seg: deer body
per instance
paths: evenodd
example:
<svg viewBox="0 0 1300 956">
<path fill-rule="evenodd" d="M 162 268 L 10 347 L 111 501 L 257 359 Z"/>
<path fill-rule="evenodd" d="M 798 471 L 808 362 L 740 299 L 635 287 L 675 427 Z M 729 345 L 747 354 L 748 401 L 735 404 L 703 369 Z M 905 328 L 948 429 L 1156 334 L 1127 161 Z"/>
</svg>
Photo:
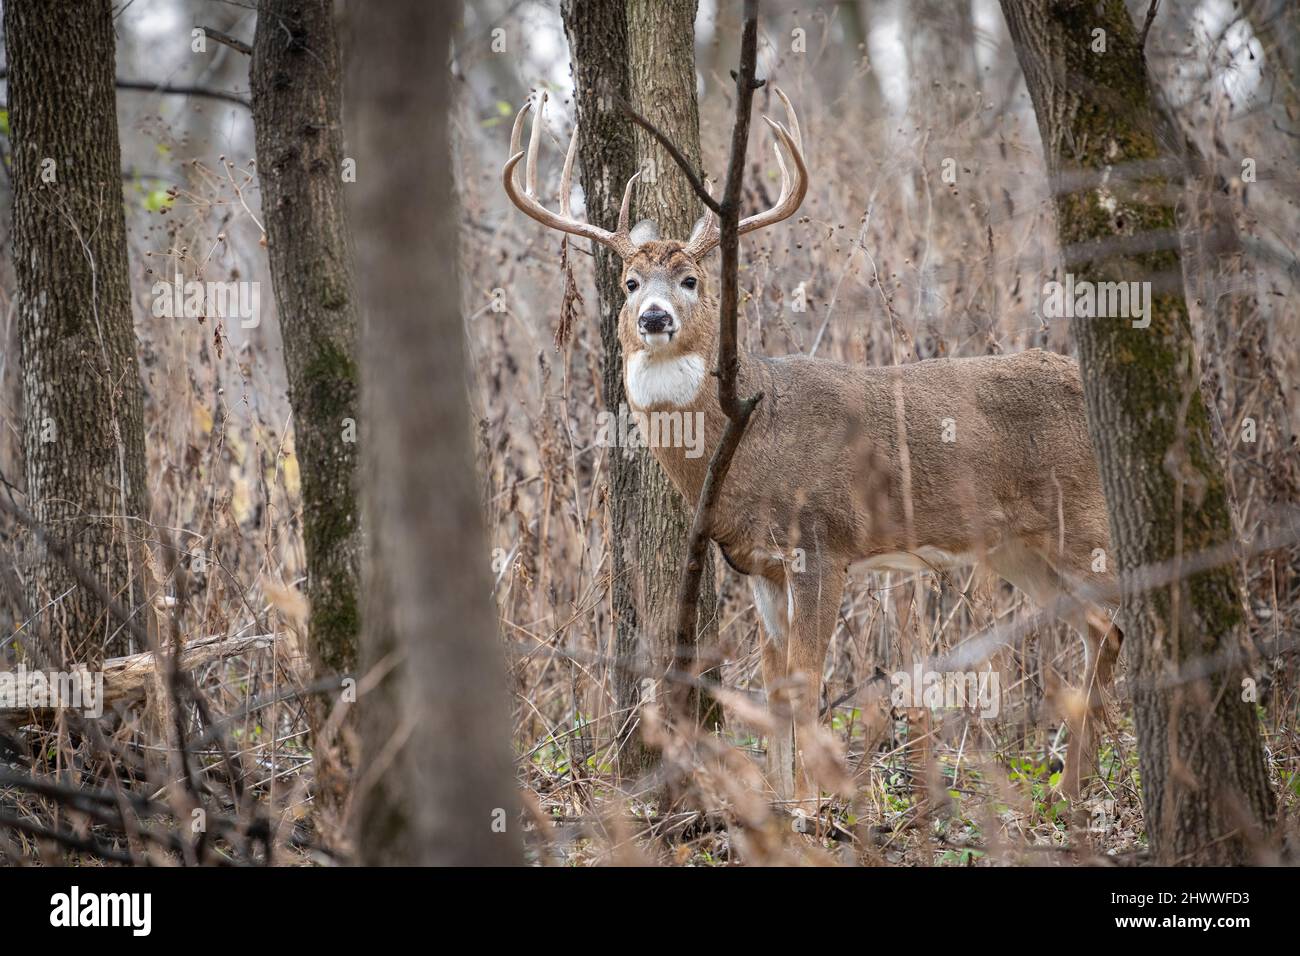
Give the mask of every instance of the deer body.
<svg viewBox="0 0 1300 956">
<path fill-rule="evenodd" d="M 799 770 L 801 739 L 816 728 L 823 666 L 850 568 L 920 570 L 980 562 L 1045 606 L 1084 583 L 1107 591 L 1111 582 L 1106 571 L 1095 571 L 1095 555 L 1109 550 L 1108 518 L 1088 432 L 1077 364 L 1055 353 L 1032 350 L 1012 355 L 933 360 L 887 368 L 866 368 L 803 357 L 738 356 L 739 395 L 764 393 L 738 446 L 709 532 L 730 565 L 748 578 L 764 631 L 762 654 L 765 688 L 778 725 L 768 745 L 770 781 L 780 797 L 816 795 L 815 783 Z M 535 199 L 536 123 L 528 157 L 529 191 L 520 197 L 514 178 L 524 108 L 516 122 L 503 184 L 518 206 L 540 222 L 608 244 L 622 256 L 627 297 L 619 319 L 627 399 L 634 411 L 690 414 L 702 423 L 706 450 L 716 447 L 726 425 L 711 372 L 717 365 L 718 310 L 700 262 L 717 243 L 716 225 L 706 215 L 686 242 L 661 239 L 650 221 L 628 230 L 629 181 L 617 233 L 608 233 L 567 217 L 572 144 L 562 180 L 560 217 L 545 211 Z M 1098 605 L 1074 601 L 1063 614 L 1085 640 L 1089 705 L 1095 718 L 1122 636 Z M 791 129 L 769 121 L 794 164 L 793 178 L 777 150 L 784 179 L 776 207 L 741 222 L 742 234 L 794 214 L 807 185 L 797 122 L 786 100 Z M 710 459 L 660 445 L 652 453 L 689 504 L 698 501 Z M 1071 744 L 1065 786 L 1077 793 L 1092 735 Z"/>
<path fill-rule="evenodd" d="M 1088 575 L 1092 549 L 1108 547 L 1105 513 L 1094 508 L 1102 492 L 1084 421 L 1082 391 L 1075 363 L 1054 353 L 1033 350 L 1008 356 L 931 360 L 890 369 L 857 367 L 802 357 L 771 359 L 741 354 L 739 378 L 741 394 L 764 393 L 737 450 L 711 534 L 735 569 L 747 574 L 768 574 L 774 552 L 784 556 L 816 530 L 819 548 L 865 570 L 914 570 L 929 565 L 968 564 L 1007 541 L 1036 542 L 1044 551 L 1066 537 L 1062 560 L 1080 559 L 1068 570 Z M 677 398 L 642 404 L 635 384 L 638 369 L 684 361 L 675 355 L 646 360 L 630 349 L 625 372 L 629 405 L 638 411 L 676 411 L 702 415 L 706 448 L 715 447 L 726 424 L 710 375 Z M 652 453 L 687 501 L 697 501 L 709 462 L 676 447 L 655 447 Z M 685 352 L 691 363 L 712 370 L 716 360 Z M 909 461 L 905 476 L 900 448 L 906 443 Z M 904 396 L 901 428 L 895 396 Z M 909 523 L 905 509 L 909 488 L 913 511 Z"/>
</svg>

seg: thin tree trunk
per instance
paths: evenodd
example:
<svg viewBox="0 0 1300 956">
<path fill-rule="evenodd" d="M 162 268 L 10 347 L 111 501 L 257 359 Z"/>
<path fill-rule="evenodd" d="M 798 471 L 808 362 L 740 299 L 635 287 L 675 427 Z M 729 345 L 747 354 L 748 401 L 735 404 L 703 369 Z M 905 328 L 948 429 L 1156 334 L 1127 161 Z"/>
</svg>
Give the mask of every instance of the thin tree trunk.
<svg viewBox="0 0 1300 956">
<path fill-rule="evenodd" d="M 364 762 L 357 793 L 358 850 L 362 864 L 514 864 L 522 861 L 501 654 L 490 598 L 490 561 L 482 526 L 479 486 L 473 463 L 457 264 L 457 230 L 449 132 L 451 31 L 460 9 L 433 16 L 421 0 L 391 0 L 380 15 L 358 0 L 349 9 L 353 33 L 349 104 L 359 170 L 351 207 L 356 221 L 363 308 L 362 359 L 367 468 L 364 489 L 368 534 L 362 682 L 378 680 L 361 699 Z"/>
<path fill-rule="evenodd" d="M 339 50 L 330 0 L 260 0 L 250 73 L 259 177 L 269 259 L 283 341 L 294 420 L 294 442 L 302 479 L 303 529 L 307 560 L 311 645 L 321 671 L 349 674 L 357 664 L 359 549 L 356 478 L 358 401 L 356 357 L 357 313 L 344 192 L 344 157 L 340 110 L 341 83 Z"/>
<path fill-rule="evenodd" d="M 643 590 L 642 615 L 646 633 L 655 643 L 655 667 L 691 672 L 697 663 L 714 673 L 721 663 L 718 633 L 714 563 L 711 549 L 704 555 L 695 646 L 675 647 L 675 620 L 681 565 L 691 527 L 695 502 L 686 502 L 646 451 L 642 453 L 647 462 L 640 472 L 640 487 L 636 499 L 641 515 L 637 549 L 638 584 Z M 629 47 L 630 101 L 633 109 L 667 136 L 698 172 L 701 168 L 701 156 L 694 35 L 697 0 L 627 0 Z M 655 219 L 663 236 L 686 240 L 704 209 L 686 177 L 664 148 L 643 127 L 634 127 L 635 152 L 642 175 L 633 202 L 633 220 Z M 712 698 L 703 698 L 694 689 L 682 696 L 697 721 L 710 730 L 722 724 L 722 710 Z"/>
<path fill-rule="evenodd" d="M 1234 575 L 1226 565 L 1188 575 L 1169 585 L 1139 588 L 1142 568 L 1179 563 L 1231 539 L 1225 480 L 1214 455 L 1182 286 L 1175 215 L 1171 197 L 1181 183 L 1170 160 L 1169 136 L 1153 98 L 1136 30 L 1122 1 L 1003 0 L 1002 4 L 1034 105 L 1051 180 L 1066 268 L 1080 281 L 1153 281 L 1149 327 L 1139 328 L 1124 316 L 1074 321 L 1090 428 L 1108 504 L 1115 560 L 1123 583 L 1122 615 L 1130 653 L 1129 681 L 1135 714 L 1149 845 L 1156 862 L 1234 865 L 1258 861 L 1275 813 L 1253 703 L 1242 700 L 1242 617 Z M 1105 31 L 1106 51 L 1091 48 L 1097 27 Z"/>
<path fill-rule="evenodd" d="M 307 592 L 310 603 L 309 642 L 313 669 L 318 677 L 354 673 L 358 659 L 360 538 L 356 472 L 358 428 L 357 307 L 345 201 L 340 56 L 331 0 L 260 0 L 250 72 L 257 158 L 268 254 L 282 337 L 302 493 L 302 526 L 307 562 Z M 331 700 L 323 698 L 310 701 L 308 714 L 313 733 L 318 807 L 332 820 L 344 805 L 349 783 L 348 754 L 335 749 L 326 732 Z"/>
<path fill-rule="evenodd" d="M 141 545 L 150 538 L 145 505 L 145 450 L 142 419 L 142 396 L 132 319 L 114 83 L 115 36 L 109 0 L 13 0 L 4 4 L 14 185 L 14 260 L 17 277 L 24 411 L 24 442 L 29 509 L 52 537 L 65 543 L 74 559 L 125 606 L 136 607 L 144 598 L 139 582 Z M 48 640 L 66 639 L 71 657 L 94 666 L 104 658 L 138 651 L 96 598 L 79 586 L 63 564 L 45 552 L 37 555 L 29 574 L 28 596 L 33 611 L 42 609 L 37 630 Z"/>
<path fill-rule="evenodd" d="M 906 18 L 912 91 L 911 104 L 933 125 L 939 142 L 955 148 L 970 139 L 970 131 L 957 135 L 952 126 L 979 110 L 975 95 L 980 90 L 975 46 L 976 42 L 972 4 L 971 0 L 912 0 L 902 9 Z"/>
<path fill-rule="evenodd" d="M 631 125 L 617 105 L 628 98 L 627 54 L 628 34 L 624 0 L 565 0 L 561 8 L 573 63 L 579 124 L 578 151 L 588 220 L 611 231 L 616 224 L 622 186 L 636 170 L 635 149 Z M 635 778 L 651 760 L 636 733 L 642 673 L 631 664 L 640 660 L 641 619 L 634 580 L 637 562 L 636 541 L 640 533 L 636 504 L 642 470 L 654 466 L 645 450 L 613 449 L 608 454 L 608 534 L 611 551 L 610 589 L 614 631 L 613 651 L 616 661 L 611 674 L 621 755 L 618 768 L 624 777 Z M 604 407 L 615 412 L 624 401 L 623 360 L 617 327 L 624 296 L 620 284 L 622 264 L 615 252 L 593 243 L 600 333 L 604 354 L 602 386 Z"/>
<path fill-rule="evenodd" d="M 689 108 L 669 132 L 698 164 L 699 142 L 693 66 L 693 2 L 679 4 L 659 16 L 625 0 L 564 0 L 562 10 L 576 77 L 581 175 L 589 220 L 605 228 L 614 229 L 625 182 L 642 164 L 638 159 L 653 158 L 655 176 L 643 175 L 638 187 L 637 211 L 640 216 L 661 215 L 660 224 L 666 234 L 686 223 L 678 234 L 688 236 L 696 201 L 670 158 L 633 132 L 633 126 L 619 106 L 623 100 L 646 109 L 650 98 L 635 86 L 630 63 L 646 64 L 645 53 L 633 54 L 634 48 L 673 28 L 678 34 L 655 47 L 664 55 L 670 42 L 689 60 L 689 93 L 681 69 L 665 70 L 676 77 L 675 97 L 689 96 Z M 676 597 L 677 559 L 683 552 L 689 521 L 684 504 L 647 449 L 612 449 L 609 462 L 611 570 L 611 597 L 615 624 L 613 686 L 622 746 L 619 767 L 624 778 L 635 778 L 653 764 L 654 756 L 635 732 L 647 675 L 666 672 L 676 652 L 661 640 Z M 624 403 L 623 358 L 616 327 L 625 296 L 621 284 L 621 259 L 601 247 L 595 249 L 601 337 L 605 355 L 602 398 L 610 411 Z M 716 635 L 714 588 L 711 563 L 701 615 L 706 635 Z M 660 89 L 665 81 L 657 76 L 651 83 Z"/>
</svg>

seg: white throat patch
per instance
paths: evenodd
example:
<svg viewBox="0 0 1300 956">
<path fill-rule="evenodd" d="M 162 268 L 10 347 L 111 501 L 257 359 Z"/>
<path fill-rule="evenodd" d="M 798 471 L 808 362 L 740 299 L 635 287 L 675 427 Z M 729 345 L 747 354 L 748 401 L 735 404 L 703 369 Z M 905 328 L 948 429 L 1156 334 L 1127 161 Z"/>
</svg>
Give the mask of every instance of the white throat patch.
<svg viewBox="0 0 1300 956">
<path fill-rule="evenodd" d="M 626 384 L 630 402 L 641 409 L 663 404 L 681 407 L 689 404 L 697 395 L 706 373 L 704 357 L 696 353 L 685 353 L 671 358 L 655 359 L 646 350 L 634 352 L 627 364 Z"/>
</svg>

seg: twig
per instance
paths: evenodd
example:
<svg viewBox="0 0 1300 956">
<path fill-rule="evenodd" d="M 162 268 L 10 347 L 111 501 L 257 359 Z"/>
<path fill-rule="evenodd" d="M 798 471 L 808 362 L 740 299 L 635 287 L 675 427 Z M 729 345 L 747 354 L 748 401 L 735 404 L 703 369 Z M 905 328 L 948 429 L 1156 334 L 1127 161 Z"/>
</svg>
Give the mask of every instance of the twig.
<svg viewBox="0 0 1300 956">
<path fill-rule="evenodd" d="M 147 634 L 134 616 L 117 601 L 96 578 L 91 575 L 77 562 L 63 543 L 49 536 L 44 527 L 32 514 L 15 502 L 0 497 L 0 511 L 7 512 L 32 533 L 39 545 L 44 547 L 60 561 L 81 586 L 86 588 L 128 631 L 143 647 L 149 647 L 151 643 Z"/>
<path fill-rule="evenodd" d="M 159 83 L 146 80 L 133 80 L 117 78 L 114 82 L 116 88 L 126 90 L 204 97 L 226 101 L 251 109 L 251 104 L 249 100 L 235 93 L 203 87 L 195 85 Z M 7 79 L 7 68 L 0 68 L 0 79 Z"/>
<path fill-rule="evenodd" d="M 648 132 L 668 153 L 688 180 L 697 196 L 704 205 L 714 213 L 721 216 L 723 211 L 722 206 L 708 191 L 701 178 L 671 139 L 637 111 L 625 99 L 618 97 L 617 103 L 633 122 Z"/>
<path fill-rule="evenodd" d="M 68 848 L 95 855 L 105 860 L 135 866 L 139 861 L 132 855 L 107 846 L 93 836 L 83 838 L 71 833 L 50 828 L 40 824 L 0 811 L 0 827 L 6 827 L 26 832 L 39 839 L 48 839 Z"/>
<path fill-rule="evenodd" d="M 7 512 L 28 529 L 39 543 L 59 560 L 73 577 L 84 587 L 145 647 L 154 647 L 153 643 L 139 622 L 90 574 L 77 562 L 63 543 L 51 537 L 35 517 L 14 501 L 0 498 L 0 511 Z M 179 757 L 188 764 L 190 749 L 186 742 L 184 723 L 180 716 L 182 692 L 190 699 L 204 725 L 213 728 L 215 723 L 205 697 L 190 675 L 177 666 L 178 647 L 173 646 L 169 659 L 169 686 L 174 699 Z M 242 800 L 244 792 L 241 774 L 237 772 L 224 738 L 219 736 L 214 742 L 221 750 L 231 789 L 237 802 Z M 203 805 L 198 787 L 186 772 L 191 794 L 197 803 Z M 199 857 L 202 861 L 202 848 L 206 845 L 207 831 L 203 831 L 199 843 Z M 257 819 L 250 824 L 250 837 L 254 828 L 261 825 Z M 178 589 L 184 586 L 183 577 L 177 576 Z M 174 557 L 169 572 L 175 575 Z M 175 553 L 172 549 L 163 551 L 165 555 Z"/>
<path fill-rule="evenodd" d="M 1145 18 L 1139 37 L 1139 48 L 1144 50 L 1147 37 L 1152 25 L 1157 12 L 1160 0 L 1151 0 Z"/>
<path fill-rule="evenodd" d="M 196 29 L 200 29 L 210 38 L 244 55 L 252 55 L 252 46 L 223 32 L 207 26 L 196 25 Z"/>
<path fill-rule="evenodd" d="M 156 83 L 145 80 L 132 80 L 116 79 L 115 86 L 119 89 L 161 93 L 168 94 L 197 96 L 221 100 L 251 109 L 251 101 L 235 93 L 192 85 L 179 84 L 181 85 Z"/>
<path fill-rule="evenodd" d="M 757 38 L 757 0 L 745 0 L 739 71 L 736 75 L 737 103 L 724 197 L 720 207 L 721 291 L 719 314 L 720 329 L 717 368 L 719 405 L 729 421 L 710 461 L 692 523 L 678 591 L 678 610 L 675 628 L 675 648 L 678 659 L 692 660 L 702 572 L 713 518 L 734 454 L 754 409 L 764 396 L 762 392 L 741 401 L 737 394 L 738 357 L 737 350 L 739 212 L 753 93 L 762 83 L 755 79 Z"/>
</svg>

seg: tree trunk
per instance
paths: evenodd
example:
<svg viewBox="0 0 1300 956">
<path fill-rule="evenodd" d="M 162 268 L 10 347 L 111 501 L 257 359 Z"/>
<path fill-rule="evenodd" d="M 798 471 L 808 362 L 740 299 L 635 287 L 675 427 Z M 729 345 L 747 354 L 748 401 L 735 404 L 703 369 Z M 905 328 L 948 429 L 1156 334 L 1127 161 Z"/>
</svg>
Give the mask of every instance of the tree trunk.
<svg viewBox="0 0 1300 956">
<path fill-rule="evenodd" d="M 358 404 L 356 356 L 357 314 L 344 193 L 343 140 L 340 116 L 340 60 L 331 0 L 260 0 L 250 73 L 259 179 L 270 266 L 282 336 L 302 488 L 303 527 L 311 608 L 310 641 L 319 671 L 351 674 L 357 663 L 359 551 L 356 477 Z"/>
<path fill-rule="evenodd" d="M 331 0 L 260 0 L 250 73 L 258 170 L 270 268 L 282 338 L 302 492 L 302 526 L 307 563 L 307 593 L 311 605 L 307 640 L 316 677 L 354 673 L 358 662 L 360 533 L 356 482 L 358 409 L 357 310 L 344 192 L 340 57 Z M 336 824 L 348 795 L 351 759 L 327 734 L 331 698 L 311 698 L 307 711 L 312 731 L 317 802 L 324 831 Z"/>
<path fill-rule="evenodd" d="M 624 0 L 564 0 L 562 11 L 576 78 L 581 175 L 589 220 L 605 228 L 614 229 L 625 182 L 642 165 L 637 158 L 653 158 L 656 183 L 639 180 L 636 204 L 639 216 L 658 215 L 666 234 L 686 222 L 679 235 L 689 235 L 694 199 L 670 159 L 638 138 L 618 102 L 627 101 L 654 121 L 645 92 L 636 89 L 630 65 L 635 59 L 644 73 L 647 53 L 633 54 L 634 46 L 654 45 L 654 38 L 674 28 L 693 44 L 694 2 L 675 3 L 656 17 L 654 9 Z M 675 653 L 664 641 L 675 600 L 680 559 L 689 527 L 685 504 L 646 449 L 612 449 L 609 460 L 609 537 L 611 545 L 611 594 L 615 628 L 613 684 L 622 747 L 619 765 L 623 778 L 634 778 L 652 765 L 654 757 L 635 733 L 646 673 L 663 674 Z M 615 412 L 624 401 L 623 360 L 616 327 L 624 299 L 621 281 L 622 261 L 610 250 L 595 248 L 601 338 L 605 353 L 603 397 L 606 408 Z M 695 104 L 693 47 L 686 47 L 690 77 L 689 94 L 681 87 L 682 69 L 663 70 L 677 78 L 676 97 L 689 96 L 689 111 L 680 107 L 677 126 L 664 129 L 696 163 L 699 156 L 698 115 Z M 700 618 L 706 623 L 704 633 L 716 635 L 715 598 L 710 563 Z M 673 43 L 681 55 L 682 36 L 664 39 L 656 48 L 663 55 Z M 664 78 L 657 76 L 649 82 L 662 89 Z M 680 186 L 685 185 L 688 196 L 680 198 Z"/>
<path fill-rule="evenodd" d="M 1133 699 L 1149 845 L 1156 862 L 1230 865 L 1257 862 L 1275 814 L 1253 704 L 1242 700 L 1242 616 L 1234 576 L 1226 565 L 1179 575 L 1174 583 L 1140 587 L 1142 569 L 1173 568 L 1232 538 L 1224 477 L 1215 460 L 1182 286 L 1173 196 L 1182 183 L 1169 154 L 1170 134 L 1154 102 L 1142 51 L 1123 0 L 1003 0 L 1002 5 L 1031 94 L 1053 188 L 1065 268 L 1079 281 L 1152 281 L 1150 326 L 1136 329 L 1131 318 L 1089 318 L 1075 322 L 1090 430 L 1108 504 L 1115 560 L 1123 587 L 1121 614 L 1130 652 L 1129 685 Z M 1105 31 L 1105 52 L 1093 51 L 1098 27 Z"/>
<path fill-rule="evenodd" d="M 367 472 L 364 487 L 368 537 L 361 679 L 378 681 L 360 700 L 365 763 L 356 794 L 359 856 L 363 864 L 502 865 L 522 861 L 501 655 L 490 598 L 489 557 L 481 520 L 479 483 L 473 464 L 457 261 L 458 236 L 449 133 L 451 28 L 460 18 L 456 8 L 432 17 L 421 0 L 392 0 L 380 16 L 359 0 L 349 8 L 353 37 L 349 101 L 359 169 L 352 208 L 357 228 L 363 310 L 362 359 Z"/>
<path fill-rule="evenodd" d="M 626 14 L 624 0 L 564 0 L 562 12 L 575 75 L 575 94 L 579 123 L 578 148 L 587 217 L 592 222 L 611 231 L 615 227 L 623 183 L 636 171 L 632 129 L 616 102 L 628 98 Z M 616 709 L 617 736 L 621 746 L 620 773 L 627 778 L 638 776 L 651 760 L 636 732 L 642 674 L 633 662 L 640 662 L 641 619 L 634 582 L 638 525 L 636 503 L 642 469 L 653 466 L 645 450 L 611 448 L 608 457 L 608 535 L 611 551 L 610 590 L 614 631 L 612 685 Z M 605 407 L 614 412 L 624 400 L 622 351 L 616 326 L 622 304 L 621 261 L 613 251 L 592 243 L 600 315 L 599 321 L 604 357 L 602 388 Z"/>
<path fill-rule="evenodd" d="M 637 561 L 647 633 L 655 642 L 656 666 L 692 671 L 698 667 L 715 674 L 721 663 L 717 619 L 715 567 L 711 550 L 706 556 L 701 583 L 696 645 L 676 648 L 674 624 L 681 568 L 696 502 L 684 500 L 649 454 L 645 452 L 637 501 L 641 514 Z M 694 40 L 696 0 L 627 0 L 631 106 L 669 138 L 698 172 L 702 168 Z M 633 220 L 654 219 L 663 236 L 686 240 L 704 210 L 685 175 L 659 143 L 640 126 L 633 127 L 637 167 L 643 171 L 633 201 Z M 684 696 L 695 719 L 708 730 L 721 726 L 722 712 L 715 700 L 692 691 Z"/>
<path fill-rule="evenodd" d="M 13 153 L 14 249 L 23 373 L 24 441 L 29 509 L 52 537 L 66 544 L 73 559 L 128 608 L 142 602 L 140 542 L 148 540 L 141 382 L 137 365 L 129 282 L 114 83 L 115 37 L 109 0 L 13 0 L 4 4 Z M 66 639 L 71 658 L 95 666 L 105 657 L 140 651 L 97 599 L 78 586 L 66 568 L 48 553 L 40 553 L 30 571 L 28 596 L 32 611 L 42 611 L 37 631 L 48 640 Z M 64 655 L 47 645 L 56 660 Z"/>
</svg>

